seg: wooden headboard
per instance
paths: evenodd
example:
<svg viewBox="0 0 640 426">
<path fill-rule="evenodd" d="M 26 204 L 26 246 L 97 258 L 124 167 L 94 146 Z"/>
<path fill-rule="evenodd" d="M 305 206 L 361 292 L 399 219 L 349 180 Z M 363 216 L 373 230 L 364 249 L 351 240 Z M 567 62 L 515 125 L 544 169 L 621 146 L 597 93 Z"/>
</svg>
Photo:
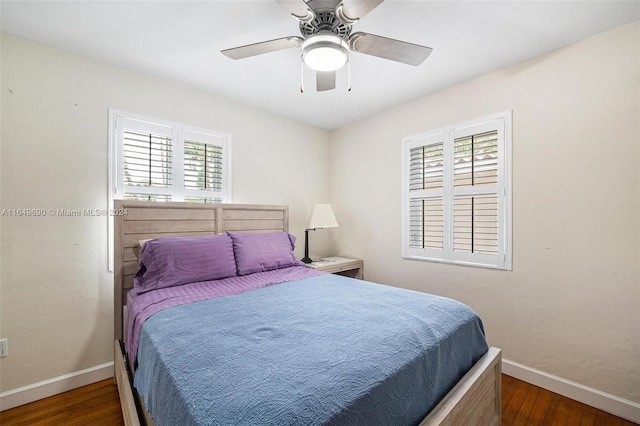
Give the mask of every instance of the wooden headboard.
<svg viewBox="0 0 640 426">
<path fill-rule="evenodd" d="M 128 201 L 116 200 L 114 212 L 121 214 L 114 215 L 114 327 L 115 339 L 123 340 L 123 308 L 127 302 L 127 293 L 133 286 L 133 277 L 138 269 L 139 240 L 171 236 L 190 236 L 216 234 L 228 231 L 241 232 L 265 232 L 288 231 L 288 206 L 225 204 L 204 204 L 173 202 Z"/>
</svg>

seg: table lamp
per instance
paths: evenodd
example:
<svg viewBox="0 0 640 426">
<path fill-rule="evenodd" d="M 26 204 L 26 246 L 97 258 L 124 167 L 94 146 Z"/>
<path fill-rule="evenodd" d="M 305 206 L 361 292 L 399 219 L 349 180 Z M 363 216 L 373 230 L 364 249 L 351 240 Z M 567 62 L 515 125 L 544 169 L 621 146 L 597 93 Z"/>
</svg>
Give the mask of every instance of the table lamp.
<svg viewBox="0 0 640 426">
<path fill-rule="evenodd" d="M 311 217 L 309 226 L 305 231 L 305 249 L 304 258 L 300 260 L 304 263 L 313 263 L 312 259 L 309 257 L 308 232 L 312 230 L 314 231 L 318 229 L 339 227 L 330 204 L 315 204 L 312 209 Z"/>
</svg>

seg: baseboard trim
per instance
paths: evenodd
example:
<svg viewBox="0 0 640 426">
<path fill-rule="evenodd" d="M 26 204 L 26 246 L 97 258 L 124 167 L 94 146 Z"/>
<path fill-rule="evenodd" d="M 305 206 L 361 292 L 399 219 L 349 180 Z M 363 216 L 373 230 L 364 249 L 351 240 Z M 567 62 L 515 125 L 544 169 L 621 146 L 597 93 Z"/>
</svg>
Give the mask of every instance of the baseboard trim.
<svg viewBox="0 0 640 426">
<path fill-rule="evenodd" d="M 0 393 L 0 411 L 2 411 L 55 395 L 113 377 L 114 373 L 114 362 L 107 363 L 57 377 L 22 387 Z"/>
<path fill-rule="evenodd" d="M 567 397 L 607 412 L 630 421 L 640 424 L 640 404 L 598 390 L 524 365 L 504 358 L 502 364 L 502 372 L 508 375 Z M 32 402 L 113 377 L 114 371 L 114 363 L 110 362 L 93 367 L 8 391 L 0 393 L 0 411 L 2 411 Z"/>
<path fill-rule="evenodd" d="M 502 372 L 508 375 L 588 405 L 607 412 L 630 421 L 640 424 L 640 404 L 598 390 L 518 363 L 507 359 L 503 359 Z"/>
</svg>

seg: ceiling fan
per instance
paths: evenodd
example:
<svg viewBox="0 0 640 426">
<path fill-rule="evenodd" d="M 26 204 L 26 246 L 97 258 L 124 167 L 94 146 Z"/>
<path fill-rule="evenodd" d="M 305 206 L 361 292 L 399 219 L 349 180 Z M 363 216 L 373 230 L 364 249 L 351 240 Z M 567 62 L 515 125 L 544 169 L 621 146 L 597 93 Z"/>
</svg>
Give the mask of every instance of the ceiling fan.
<svg viewBox="0 0 640 426">
<path fill-rule="evenodd" d="M 357 52 L 411 65 L 419 66 L 433 50 L 428 47 L 363 32 L 352 33 L 352 26 L 385 0 L 275 0 L 292 14 L 299 22 L 301 36 L 291 36 L 223 50 L 220 52 L 232 59 L 240 59 L 295 47 L 302 47 L 302 62 L 316 71 L 316 85 L 318 91 L 334 90 L 336 83 L 336 71 L 349 62 L 350 52 Z"/>
</svg>

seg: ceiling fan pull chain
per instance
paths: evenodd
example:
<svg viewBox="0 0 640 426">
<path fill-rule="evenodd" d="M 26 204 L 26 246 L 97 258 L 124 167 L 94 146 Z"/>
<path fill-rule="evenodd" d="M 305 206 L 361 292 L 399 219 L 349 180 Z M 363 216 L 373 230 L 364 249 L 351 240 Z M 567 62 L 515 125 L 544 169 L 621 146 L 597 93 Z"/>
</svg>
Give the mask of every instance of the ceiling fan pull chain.
<svg viewBox="0 0 640 426">
<path fill-rule="evenodd" d="M 302 93 L 304 93 L 304 64 L 301 60 L 301 74 L 300 91 Z"/>
<path fill-rule="evenodd" d="M 350 92 L 352 88 L 351 85 L 351 63 L 349 60 L 348 65 L 348 91 Z"/>
</svg>

